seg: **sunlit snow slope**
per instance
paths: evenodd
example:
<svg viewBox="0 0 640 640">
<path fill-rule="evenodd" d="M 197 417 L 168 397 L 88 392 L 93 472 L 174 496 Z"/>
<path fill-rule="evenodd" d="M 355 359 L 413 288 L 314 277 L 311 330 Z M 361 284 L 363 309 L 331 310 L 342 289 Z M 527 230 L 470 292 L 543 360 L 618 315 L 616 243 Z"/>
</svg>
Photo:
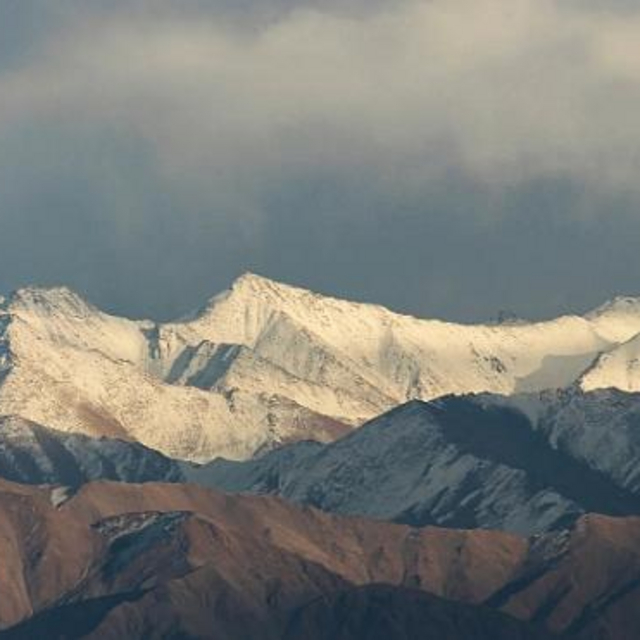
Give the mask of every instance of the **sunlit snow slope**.
<svg viewBox="0 0 640 640">
<path fill-rule="evenodd" d="M 489 325 L 463 325 L 400 315 L 381 307 L 338 300 L 247 274 L 188 319 L 163 325 L 148 321 L 133 321 L 104 314 L 66 288 L 20 290 L 6 299 L 0 307 L 0 413 L 16 415 L 62 430 L 135 439 L 172 456 L 204 461 L 219 455 L 239 460 L 280 443 L 310 438 L 328 442 L 372 417 L 408 399 L 429 399 L 451 393 L 488 392 L 507 394 L 563 387 L 580 380 L 586 389 L 615 386 L 625 389 L 640 389 L 634 337 L 640 332 L 640 300 L 619 298 L 584 317 L 566 316 L 548 322 Z"/>
</svg>

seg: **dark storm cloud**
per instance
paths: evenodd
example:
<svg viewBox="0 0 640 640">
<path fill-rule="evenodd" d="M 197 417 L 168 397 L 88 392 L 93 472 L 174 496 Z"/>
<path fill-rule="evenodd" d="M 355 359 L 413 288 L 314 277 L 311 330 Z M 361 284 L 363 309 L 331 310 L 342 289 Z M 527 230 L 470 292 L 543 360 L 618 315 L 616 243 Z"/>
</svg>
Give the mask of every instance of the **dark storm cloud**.
<svg viewBox="0 0 640 640">
<path fill-rule="evenodd" d="M 485 318 L 504 308 L 536 316 L 590 307 L 615 293 L 640 291 L 640 256 L 633 245 L 640 229 L 638 177 L 640 130 L 636 112 L 640 94 L 640 12 L 618 3 L 604 12 L 595 1 L 589 6 L 548 1 L 454 0 L 447 2 L 328 2 L 281 0 L 266 2 L 30 0 L 3 4 L 0 44 L 0 289 L 31 283 L 69 283 L 106 308 L 132 315 L 173 316 L 190 309 L 246 269 L 340 295 L 384 303 L 403 310 L 465 319 Z"/>
</svg>

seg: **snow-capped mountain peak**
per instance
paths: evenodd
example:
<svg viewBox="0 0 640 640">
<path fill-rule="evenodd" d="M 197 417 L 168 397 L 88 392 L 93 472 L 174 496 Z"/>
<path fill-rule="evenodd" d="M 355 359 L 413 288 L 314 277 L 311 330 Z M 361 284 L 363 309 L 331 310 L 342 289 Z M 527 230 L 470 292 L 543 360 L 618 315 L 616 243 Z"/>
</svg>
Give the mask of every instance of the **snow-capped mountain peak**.
<svg viewBox="0 0 640 640">
<path fill-rule="evenodd" d="M 599 333 L 611 341 L 619 343 L 626 342 L 640 331 L 640 298 L 627 296 L 618 296 L 598 307 L 584 316 L 594 326 Z"/>
<path fill-rule="evenodd" d="M 587 319 L 615 313 L 631 313 L 635 314 L 640 313 L 640 297 L 619 295 L 614 297 L 586 314 Z"/>
<path fill-rule="evenodd" d="M 54 287 L 25 287 L 16 290 L 7 297 L 3 306 L 7 311 L 15 313 L 24 312 L 34 312 L 40 315 L 73 314 L 80 316 L 87 316 L 99 311 L 87 302 L 76 292 L 65 286 L 56 286 Z"/>
<path fill-rule="evenodd" d="M 10 296 L 1 307 L 0 338 L 3 356 L 0 380 L 0 412 L 14 413 L 58 429 L 133 438 L 175 456 L 204 460 L 220 455 L 240 459 L 281 442 L 310 438 L 328 440 L 409 399 L 427 400 L 449 394 L 534 392 L 573 385 L 619 349 L 626 376 L 605 374 L 588 378 L 588 386 L 640 386 L 640 373 L 625 365 L 636 358 L 634 349 L 620 347 L 640 332 L 640 305 L 631 298 L 618 299 L 585 316 L 565 316 L 545 322 L 465 325 L 398 314 L 380 306 L 336 299 L 247 272 L 190 318 L 164 324 L 120 318 L 103 312 L 66 287 L 22 289 Z"/>
</svg>

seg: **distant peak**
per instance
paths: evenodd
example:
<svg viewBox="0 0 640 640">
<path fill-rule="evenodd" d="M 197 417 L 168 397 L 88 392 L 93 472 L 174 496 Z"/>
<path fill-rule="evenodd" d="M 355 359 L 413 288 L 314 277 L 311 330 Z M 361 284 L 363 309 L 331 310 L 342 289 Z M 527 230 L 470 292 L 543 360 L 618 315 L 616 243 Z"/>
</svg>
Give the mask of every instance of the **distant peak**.
<svg viewBox="0 0 640 640">
<path fill-rule="evenodd" d="M 200 320 L 207 317 L 211 312 L 220 302 L 233 298 L 241 301 L 266 291 L 273 291 L 286 286 L 252 272 L 245 272 L 234 280 L 228 288 L 208 299 L 205 304 L 175 321 L 179 323 L 187 323 Z"/>
<path fill-rule="evenodd" d="M 248 285 L 276 285 L 280 284 L 270 279 L 255 273 L 251 272 L 245 272 L 237 278 L 232 284 L 232 288 L 242 287 Z"/>
<path fill-rule="evenodd" d="M 306 291 L 308 290 L 304 287 L 287 283 L 251 272 L 245 272 L 237 278 L 232 284 L 233 289 L 240 287 L 250 286 L 251 287 L 261 287 L 285 289 L 292 289 Z"/>
<path fill-rule="evenodd" d="M 311 294 L 312 292 L 305 288 L 280 282 L 251 272 L 246 272 L 236 279 L 232 284 L 230 290 L 233 293 L 262 294 L 266 293 L 279 295 L 297 293 Z"/>
<path fill-rule="evenodd" d="M 43 295 L 50 296 L 48 295 L 57 296 L 79 296 L 72 289 L 64 285 L 30 285 L 16 289 L 13 293 L 14 296 L 32 296 Z"/>
<path fill-rule="evenodd" d="M 624 296 L 620 295 L 613 298 L 586 314 L 586 318 L 592 318 L 611 313 L 640 313 L 640 297 Z"/>
<path fill-rule="evenodd" d="M 19 288 L 12 293 L 11 297 L 18 299 L 72 299 L 81 299 L 80 295 L 68 287 L 63 285 L 45 286 L 39 286 L 33 285 Z"/>
<path fill-rule="evenodd" d="M 8 303 L 9 307 L 34 308 L 49 312 L 58 309 L 72 310 L 76 313 L 81 313 L 85 314 L 94 310 L 93 306 L 88 303 L 76 292 L 66 286 L 30 286 L 18 289 L 11 294 L 8 299 Z"/>
</svg>

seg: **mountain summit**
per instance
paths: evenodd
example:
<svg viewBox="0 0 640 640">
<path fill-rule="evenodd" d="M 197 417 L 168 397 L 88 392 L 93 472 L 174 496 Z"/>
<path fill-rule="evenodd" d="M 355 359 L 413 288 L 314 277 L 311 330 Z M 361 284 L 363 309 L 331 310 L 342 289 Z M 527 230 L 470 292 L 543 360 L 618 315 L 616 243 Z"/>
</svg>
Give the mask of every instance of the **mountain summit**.
<svg viewBox="0 0 640 640">
<path fill-rule="evenodd" d="M 584 316 L 565 316 L 545 322 L 467 325 L 410 317 L 375 305 L 343 301 L 246 273 L 194 314 L 182 320 L 161 324 L 147 320 L 135 321 L 104 313 L 67 288 L 24 288 L 5 299 L 0 306 L 0 413 L 12 414 L 62 430 L 135 439 L 175 457 L 204 461 L 220 456 L 239 460 L 282 443 L 303 439 L 331 441 L 378 414 L 411 399 L 427 400 L 449 394 L 534 392 L 578 384 L 587 389 L 615 386 L 625 391 L 639 390 L 640 300 L 619 298 Z"/>
</svg>

